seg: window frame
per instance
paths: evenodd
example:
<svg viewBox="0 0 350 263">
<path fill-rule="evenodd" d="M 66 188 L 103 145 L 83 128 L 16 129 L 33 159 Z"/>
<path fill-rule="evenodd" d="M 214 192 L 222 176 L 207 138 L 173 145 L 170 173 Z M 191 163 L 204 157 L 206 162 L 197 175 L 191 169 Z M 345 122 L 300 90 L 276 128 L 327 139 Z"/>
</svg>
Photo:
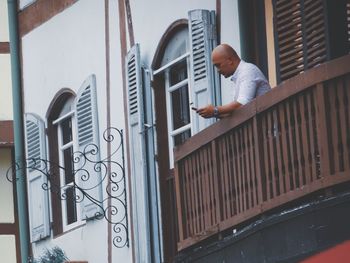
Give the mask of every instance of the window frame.
<svg viewBox="0 0 350 263">
<path fill-rule="evenodd" d="M 170 42 L 179 32 L 185 28 L 188 30 L 188 46 L 185 53 L 189 52 L 190 56 L 190 72 L 189 76 L 191 93 L 189 95 L 195 104 L 190 104 L 190 107 L 204 106 L 206 102 L 202 100 L 201 94 L 205 93 L 205 98 L 209 98 L 206 104 L 221 104 L 221 99 L 220 78 L 210 61 L 210 55 L 212 48 L 216 46 L 217 27 L 216 26 L 215 11 L 198 9 L 188 11 L 188 18 L 177 20 L 170 24 L 161 38 L 156 49 L 151 65 L 153 76 L 151 83 L 153 89 L 154 103 L 155 131 L 156 150 L 154 158 L 157 163 L 157 168 L 159 184 L 159 193 L 161 204 L 160 222 L 162 222 L 161 232 L 163 243 L 163 256 L 165 260 L 172 260 L 176 252 L 177 241 L 176 211 L 175 198 L 173 189 L 174 185 L 174 168 L 169 155 L 173 155 L 173 147 L 169 148 L 168 127 L 168 118 L 166 102 L 165 75 L 160 73 L 169 63 L 164 66 L 164 58 Z M 203 49 L 204 54 L 204 62 L 199 64 L 206 67 L 205 77 L 195 81 L 196 76 L 201 73 L 193 67 L 192 61 L 197 61 L 192 54 L 199 49 Z M 214 120 L 207 119 L 203 119 L 194 111 L 190 109 L 192 118 L 191 123 L 194 128 L 196 134 L 204 127 L 214 124 Z M 193 45 L 193 30 L 199 30 L 202 37 L 199 45 Z M 177 59 L 172 59 L 172 64 Z"/>
<path fill-rule="evenodd" d="M 60 175 L 59 163 L 58 140 L 58 130 L 56 125 L 54 121 L 60 119 L 60 114 L 66 102 L 69 100 L 75 101 L 76 97 L 76 93 L 68 88 L 63 88 L 56 93 L 49 106 L 46 114 L 47 126 L 47 133 L 48 145 L 49 159 L 51 163 L 57 165 L 50 165 L 50 174 L 55 175 Z M 56 187 L 51 187 L 50 205 L 53 236 L 56 237 L 64 233 L 66 230 L 63 229 L 62 204 L 61 199 Z M 54 176 L 50 179 L 50 183 L 56 186 L 60 185 L 60 176 Z M 65 116 L 62 114 L 61 118 Z"/>
<path fill-rule="evenodd" d="M 175 136 L 183 133 L 189 130 L 192 137 L 193 131 L 193 118 L 191 110 L 192 100 L 191 96 L 190 75 L 190 53 L 186 51 L 185 56 L 181 56 L 177 58 L 170 62 L 166 68 L 164 68 L 164 79 L 165 85 L 167 117 L 168 131 L 169 158 L 169 162 L 170 168 L 174 168 L 174 155 L 173 150 L 175 146 Z M 187 124 L 178 128 L 174 129 L 173 124 L 174 123 L 173 116 L 174 109 L 171 96 L 172 92 L 173 92 L 187 85 L 188 99 L 189 99 L 188 104 L 190 116 L 190 122 Z M 170 68 L 176 65 L 184 60 L 186 61 L 187 78 L 173 85 L 170 85 Z"/>
<path fill-rule="evenodd" d="M 77 146 L 77 132 L 75 112 L 72 109 L 74 101 L 69 101 L 69 98 L 66 102 L 61 109 L 66 105 L 66 103 L 70 103 L 71 109 L 68 113 L 62 115 L 52 122 L 56 126 L 57 132 L 57 147 L 59 166 L 65 168 L 64 151 L 65 150 L 71 147 L 73 153 L 76 152 Z M 66 184 L 65 179 L 65 173 L 63 169 L 60 169 L 59 175 L 60 179 L 60 185 L 61 207 L 62 227 L 64 232 L 68 231 L 81 225 L 84 224 L 81 214 L 81 202 L 75 202 L 76 215 L 76 220 L 68 225 L 67 200 L 67 196 L 65 193 L 66 189 L 70 188 L 74 188 L 74 184 L 76 184 L 76 177 L 73 181 Z M 72 138 L 70 142 L 64 144 L 62 136 L 63 135 L 62 126 L 62 122 L 68 119 L 69 117 L 71 121 L 71 134 Z M 72 163 L 72 169 L 74 172 L 74 167 L 73 154 L 71 159 Z M 76 191 L 73 197 L 78 196 Z"/>
<path fill-rule="evenodd" d="M 190 138 L 194 133 L 193 118 L 195 113 L 191 110 L 191 106 L 195 106 L 193 104 L 191 88 L 191 68 L 190 64 L 191 52 L 189 49 L 189 39 L 187 39 L 186 43 L 186 49 L 184 53 L 177 57 L 173 59 L 164 65 L 158 65 L 159 68 L 153 71 L 153 78 L 158 77 L 157 75 L 163 74 L 165 94 L 166 119 L 168 128 L 167 131 L 169 159 L 169 165 L 170 169 L 174 168 L 174 155 L 173 150 L 175 146 L 175 136 L 189 130 L 191 134 Z M 187 84 L 188 96 L 188 104 L 190 116 L 190 121 L 189 123 L 174 130 L 173 125 L 173 111 L 174 109 L 172 103 L 171 93 L 185 86 Z M 173 85 L 170 85 L 170 78 L 169 73 L 171 68 L 186 60 L 187 78 Z M 181 26 L 175 34 L 167 39 L 164 46 L 164 51 L 161 57 L 163 59 L 166 55 L 166 50 L 169 45 L 171 45 L 172 41 L 177 34 L 183 30 L 188 30 L 187 27 Z M 184 35 L 188 37 L 188 33 Z"/>
</svg>

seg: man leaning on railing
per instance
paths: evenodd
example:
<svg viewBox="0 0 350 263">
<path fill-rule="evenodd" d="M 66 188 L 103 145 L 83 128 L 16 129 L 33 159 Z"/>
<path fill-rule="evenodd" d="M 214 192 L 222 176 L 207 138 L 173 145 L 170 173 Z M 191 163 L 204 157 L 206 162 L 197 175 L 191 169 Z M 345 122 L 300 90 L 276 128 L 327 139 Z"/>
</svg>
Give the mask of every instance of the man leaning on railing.
<svg viewBox="0 0 350 263">
<path fill-rule="evenodd" d="M 205 118 L 222 118 L 228 116 L 236 109 L 249 102 L 255 98 L 271 90 L 270 86 L 264 75 L 256 65 L 241 60 L 234 49 L 227 44 L 221 44 L 214 49 L 212 53 L 212 61 L 219 73 L 223 75 L 226 78 L 230 77 L 234 84 L 234 99 L 232 102 L 219 106 L 210 105 L 194 110 L 201 116 Z"/>
</svg>

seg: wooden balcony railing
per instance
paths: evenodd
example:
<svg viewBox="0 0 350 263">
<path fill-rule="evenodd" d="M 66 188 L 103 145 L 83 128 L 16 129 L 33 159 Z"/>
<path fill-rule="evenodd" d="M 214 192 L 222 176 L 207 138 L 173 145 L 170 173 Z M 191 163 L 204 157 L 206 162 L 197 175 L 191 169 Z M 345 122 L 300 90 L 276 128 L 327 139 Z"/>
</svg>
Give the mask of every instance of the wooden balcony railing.
<svg viewBox="0 0 350 263">
<path fill-rule="evenodd" d="M 188 140 L 182 145 L 175 149 L 175 184 L 179 234 L 178 250 L 188 247 L 220 231 L 230 228 L 259 214 L 318 190 L 350 180 L 350 56 L 345 56 L 314 68 L 283 83 L 271 91 L 238 110 L 229 118 L 221 120 Z"/>
</svg>

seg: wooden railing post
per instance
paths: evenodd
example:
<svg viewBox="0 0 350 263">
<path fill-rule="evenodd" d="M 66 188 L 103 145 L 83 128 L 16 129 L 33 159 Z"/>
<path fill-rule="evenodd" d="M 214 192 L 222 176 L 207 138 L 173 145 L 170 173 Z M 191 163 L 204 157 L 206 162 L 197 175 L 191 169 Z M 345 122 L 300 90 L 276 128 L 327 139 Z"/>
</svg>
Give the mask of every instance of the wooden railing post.
<svg viewBox="0 0 350 263">
<path fill-rule="evenodd" d="M 330 175 L 330 165 L 329 152 L 328 133 L 327 135 L 326 113 L 324 89 L 324 83 L 318 83 L 316 86 L 316 121 L 318 130 L 317 135 L 320 159 L 320 173 L 321 177 L 326 177 Z"/>
<path fill-rule="evenodd" d="M 262 144 L 261 132 L 258 131 L 258 114 L 256 114 L 253 119 L 254 148 L 255 150 L 256 170 L 255 168 L 256 174 L 257 182 L 258 202 L 261 205 L 263 203 L 262 184 L 262 172 L 263 166 L 262 168 L 261 162 L 263 161 Z"/>
<path fill-rule="evenodd" d="M 217 158 L 217 153 L 216 140 L 211 141 L 212 147 L 213 168 L 213 175 L 212 175 L 214 178 L 214 188 L 216 203 L 215 212 L 216 210 L 216 219 L 218 223 L 221 221 L 222 215 L 221 216 L 223 202 L 222 199 L 219 194 L 219 186 L 221 183 L 220 178 L 220 174 L 219 169 L 220 169 Z"/>
<path fill-rule="evenodd" d="M 179 165 L 178 161 L 176 162 L 175 163 L 174 175 L 175 179 L 175 190 L 176 200 L 176 204 L 178 219 L 178 226 L 179 236 L 179 240 L 181 243 L 184 239 L 183 219 L 182 210 L 181 195 L 180 180 L 179 175 L 180 177 L 179 169 Z"/>
</svg>

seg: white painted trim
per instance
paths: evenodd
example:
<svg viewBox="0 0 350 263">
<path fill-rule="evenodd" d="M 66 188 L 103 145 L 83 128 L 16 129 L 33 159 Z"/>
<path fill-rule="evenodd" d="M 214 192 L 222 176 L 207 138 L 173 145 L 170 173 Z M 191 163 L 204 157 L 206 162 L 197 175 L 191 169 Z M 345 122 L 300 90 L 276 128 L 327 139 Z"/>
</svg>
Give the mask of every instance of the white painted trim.
<svg viewBox="0 0 350 263">
<path fill-rule="evenodd" d="M 70 141 L 72 142 L 68 142 L 67 144 L 61 146 L 60 149 L 60 150 L 64 150 L 69 148 L 70 147 L 71 147 L 72 145 L 74 150 L 73 141 Z"/>
<path fill-rule="evenodd" d="M 179 82 L 172 86 L 169 86 L 168 91 L 168 92 L 172 92 L 186 85 L 187 83 L 188 85 L 188 78 L 185 79 Z"/>
<path fill-rule="evenodd" d="M 168 128 L 168 139 L 169 157 L 169 165 L 170 169 L 174 167 L 173 144 L 174 146 L 173 138 L 169 133 L 172 132 L 173 128 L 172 113 L 172 104 L 170 94 L 170 92 L 168 92 L 169 88 L 169 68 L 167 68 L 165 72 L 165 76 L 164 81 L 165 81 L 166 97 L 166 112 Z"/>
<path fill-rule="evenodd" d="M 160 73 L 168 68 L 173 65 L 185 58 L 190 56 L 190 52 L 186 52 L 186 53 L 177 58 L 166 64 L 160 68 L 154 71 L 153 72 L 153 76 Z"/>
<path fill-rule="evenodd" d="M 74 115 L 74 110 L 71 111 L 67 113 L 62 116 L 61 116 L 52 122 L 53 125 L 55 125 L 65 119 L 69 117 Z"/>
<path fill-rule="evenodd" d="M 71 146 L 74 153 L 75 149 L 75 141 L 77 140 L 77 136 L 74 123 L 76 121 L 71 111 L 63 116 L 57 119 L 58 138 L 59 158 L 59 165 L 64 168 L 64 160 L 63 151 Z M 81 203 L 76 201 L 76 215 L 77 221 L 68 225 L 67 218 L 66 203 L 66 199 L 61 199 L 61 205 L 62 221 L 63 233 L 76 227 L 84 224 L 84 222 L 81 218 Z M 71 120 L 72 126 L 71 124 L 72 141 L 68 142 L 67 144 L 63 145 L 62 136 L 62 127 L 59 123 L 70 116 L 71 116 Z M 66 184 L 64 171 L 60 168 L 60 195 L 62 195 L 66 189 L 72 187 L 73 182 Z M 74 166 L 74 161 L 72 165 Z M 79 193 L 74 193 L 77 194 Z"/>
<path fill-rule="evenodd" d="M 170 135 L 173 137 L 183 132 L 191 129 L 191 123 L 188 124 L 177 129 L 170 132 Z"/>
<path fill-rule="evenodd" d="M 173 107 L 171 97 L 171 93 L 187 85 L 188 93 L 188 99 L 189 99 L 188 103 L 190 108 L 191 102 L 191 92 L 189 84 L 190 84 L 189 79 L 190 74 L 189 70 L 190 68 L 189 64 L 190 60 L 189 53 L 183 55 L 166 64 L 162 69 L 165 75 L 164 82 L 165 80 L 166 98 L 166 107 L 168 130 L 168 136 L 169 158 L 169 167 L 172 168 L 174 167 L 174 157 L 173 150 L 175 142 L 173 137 L 187 130 L 190 130 L 192 135 L 193 126 L 192 119 L 193 119 L 191 109 L 189 109 L 190 115 L 190 123 L 183 126 L 175 130 L 173 126 Z M 187 78 L 179 82 L 172 86 L 170 86 L 170 80 L 169 71 L 172 66 L 179 62 L 185 58 L 186 60 Z"/>
</svg>

